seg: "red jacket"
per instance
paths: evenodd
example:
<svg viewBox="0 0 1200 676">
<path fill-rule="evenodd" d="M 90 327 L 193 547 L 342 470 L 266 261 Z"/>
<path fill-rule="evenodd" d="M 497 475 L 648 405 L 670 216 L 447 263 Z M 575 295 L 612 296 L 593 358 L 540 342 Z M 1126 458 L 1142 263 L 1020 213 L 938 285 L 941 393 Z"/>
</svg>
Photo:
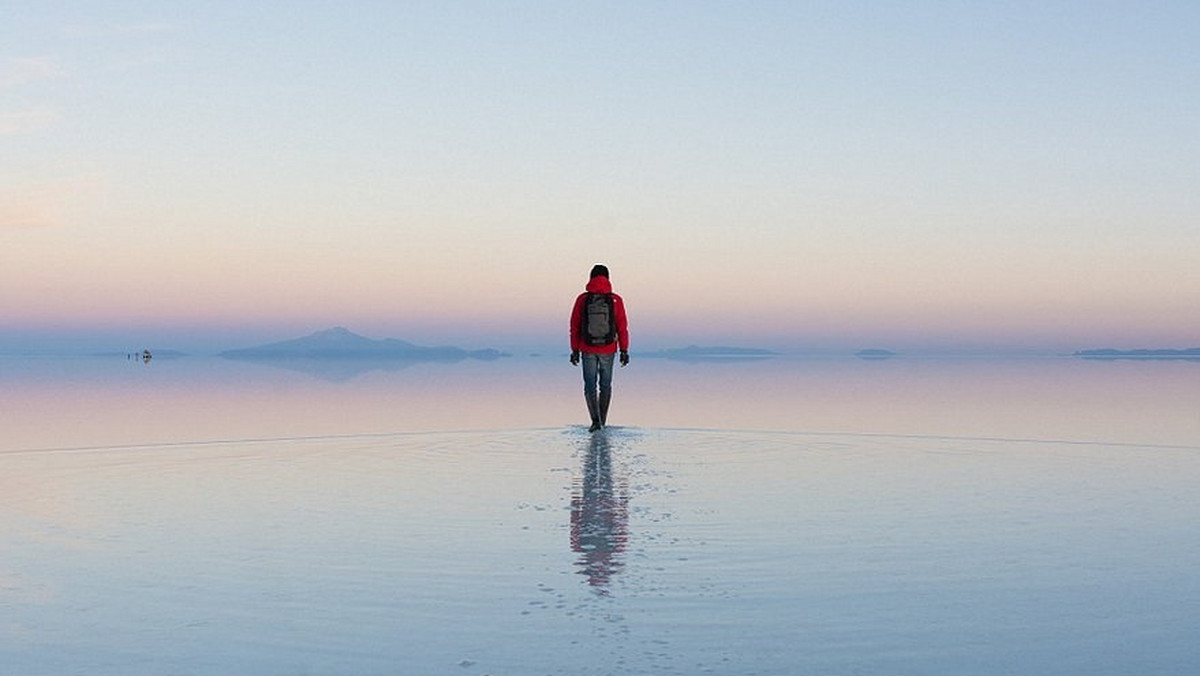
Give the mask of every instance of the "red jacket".
<svg viewBox="0 0 1200 676">
<path fill-rule="evenodd" d="M 626 313 L 622 297 L 612 292 L 610 280 L 602 275 L 591 278 L 586 287 L 586 292 L 579 295 L 574 303 L 570 323 L 570 341 L 572 350 L 591 353 L 606 354 L 611 354 L 616 352 L 618 348 L 623 351 L 628 350 L 629 340 Z M 607 293 L 612 295 L 613 303 L 613 312 L 617 338 L 617 342 L 604 345 L 594 346 L 586 344 L 580 334 L 580 325 L 582 310 L 586 298 L 589 293 Z"/>
</svg>

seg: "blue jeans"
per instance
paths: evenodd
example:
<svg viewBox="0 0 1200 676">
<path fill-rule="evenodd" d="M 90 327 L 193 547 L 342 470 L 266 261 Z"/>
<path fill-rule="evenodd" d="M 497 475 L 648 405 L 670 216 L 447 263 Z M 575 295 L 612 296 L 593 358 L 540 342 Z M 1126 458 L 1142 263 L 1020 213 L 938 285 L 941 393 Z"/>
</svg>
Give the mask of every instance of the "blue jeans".
<svg viewBox="0 0 1200 676">
<path fill-rule="evenodd" d="M 583 352 L 581 356 L 585 400 L 592 421 L 605 424 L 611 396 L 611 386 L 615 354 L 598 354 Z"/>
</svg>

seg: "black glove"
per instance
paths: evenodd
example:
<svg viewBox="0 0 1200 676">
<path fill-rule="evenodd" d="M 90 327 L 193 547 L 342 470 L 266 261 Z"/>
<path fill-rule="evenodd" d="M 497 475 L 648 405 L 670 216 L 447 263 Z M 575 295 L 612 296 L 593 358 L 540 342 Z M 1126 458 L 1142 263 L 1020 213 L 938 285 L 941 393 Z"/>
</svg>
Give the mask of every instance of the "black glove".
<svg viewBox="0 0 1200 676">
<path fill-rule="evenodd" d="M 620 353 L 619 362 L 622 367 L 629 365 L 630 357 L 628 351 L 622 350 Z"/>
<path fill-rule="evenodd" d="M 580 360 L 580 352 L 577 350 L 572 350 L 569 360 L 572 365 L 578 365 Z"/>
</svg>

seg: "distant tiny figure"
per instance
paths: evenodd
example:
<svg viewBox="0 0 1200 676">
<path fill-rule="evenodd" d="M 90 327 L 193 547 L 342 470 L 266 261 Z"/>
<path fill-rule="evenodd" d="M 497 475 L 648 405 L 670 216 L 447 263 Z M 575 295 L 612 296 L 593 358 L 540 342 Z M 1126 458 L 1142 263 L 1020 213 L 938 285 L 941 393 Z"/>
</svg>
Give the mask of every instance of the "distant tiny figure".
<svg viewBox="0 0 1200 676">
<path fill-rule="evenodd" d="M 612 291 L 608 267 L 598 264 L 592 268 L 585 292 L 576 297 L 570 320 L 571 365 L 578 365 L 582 362 L 585 400 L 591 420 L 590 432 L 595 432 L 606 425 L 612 392 L 611 386 L 614 357 L 619 350 L 621 367 L 629 363 L 629 339 L 625 306 L 622 298 Z"/>
</svg>

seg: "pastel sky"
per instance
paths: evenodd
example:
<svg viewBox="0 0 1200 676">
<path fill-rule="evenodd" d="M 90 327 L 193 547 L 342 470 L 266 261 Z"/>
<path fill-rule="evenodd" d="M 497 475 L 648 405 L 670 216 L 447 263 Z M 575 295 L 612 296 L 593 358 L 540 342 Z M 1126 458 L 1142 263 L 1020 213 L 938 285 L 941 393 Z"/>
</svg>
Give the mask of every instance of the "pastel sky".
<svg viewBox="0 0 1200 676">
<path fill-rule="evenodd" d="M 635 349 L 693 343 L 758 345 L 786 349 L 1075 349 L 1089 347 L 1187 347 L 1200 341 L 1200 3 L 1155 1 L 715 2 L 454 2 L 8 2 L 0 8 L 0 351 L 75 345 L 122 349 L 144 345 L 215 351 L 343 325 L 365 335 L 474 346 L 565 346 L 567 313 L 593 262 L 606 262 L 629 306 Z"/>
</svg>

